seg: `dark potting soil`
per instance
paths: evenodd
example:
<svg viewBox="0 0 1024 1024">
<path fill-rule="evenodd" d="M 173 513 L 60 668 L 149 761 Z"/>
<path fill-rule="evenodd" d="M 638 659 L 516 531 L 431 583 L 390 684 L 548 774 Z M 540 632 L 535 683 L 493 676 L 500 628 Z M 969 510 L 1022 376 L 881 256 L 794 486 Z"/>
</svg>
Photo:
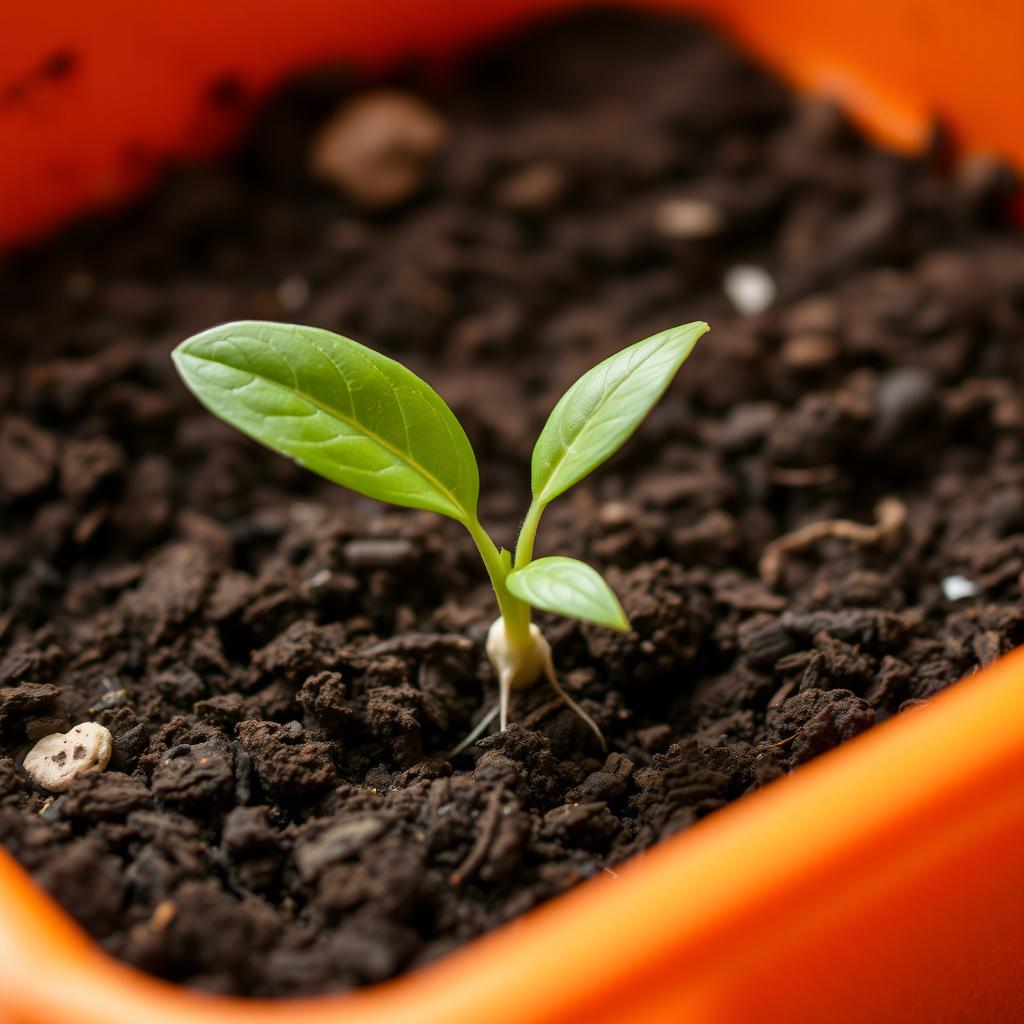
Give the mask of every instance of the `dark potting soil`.
<svg viewBox="0 0 1024 1024">
<path fill-rule="evenodd" d="M 51 245 L 7 259 L 0 284 L 3 329 L 0 440 L 0 841 L 108 951 L 152 973 L 212 991 L 287 997 L 371 983 L 427 962 L 636 853 L 995 659 L 1024 639 L 1024 240 L 1003 224 L 1012 181 L 989 161 L 949 168 L 940 139 L 916 160 L 869 147 L 828 104 L 796 98 L 693 24 L 593 12 L 555 22 L 497 46 L 453 76 L 423 67 L 404 76 L 442 117 L 447 136 L 433 160 L 411 169 L 414 197 L 372 212 L 307 174 L 311 138 L 351 86 L 341 74 L 317 76 L 280 94 L 239 156 L 222 167 L 180 170 L 133 210 L 72 229 Z M 167 357 L 172 344 L 208 324 L 245 317 L 297 320 L 339 330 L 405 359 L 442 392 L 465 423 L 483 467 L 482 520 L 508 545 L 527 503 L 530 446 L 559 393 L 610 351 L 676 323 L 706 318 L 713 329 L 624 453 L 548 510 L 537 550 L 581 556 L 606 570 L 635 627 L 625 636 L 541 615 L 565 682 L 609 737 L 609 755 L 543 685 L 517 699 L 514 725 L 452 761 L 445 757 L 496 696 L 481 642 L 496 611 L 472 543 L 453 522 L 379 506 L 320 481 L 214 420 L 182 389 Z M 114 734 L 112 765 L 53 799 L 27 782 L 20 760 L 38 737 L 92 719 Z M 774 290 L 768 309 L 742 315 L 733 302 L 761 303 Z"/>
</svg>

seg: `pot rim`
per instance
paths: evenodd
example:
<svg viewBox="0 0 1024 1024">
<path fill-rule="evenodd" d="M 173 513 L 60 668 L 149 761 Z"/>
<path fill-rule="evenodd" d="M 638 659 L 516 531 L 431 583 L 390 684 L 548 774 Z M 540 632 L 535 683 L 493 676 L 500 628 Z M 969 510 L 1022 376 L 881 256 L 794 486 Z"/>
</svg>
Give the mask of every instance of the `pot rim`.
<svg viewBox="0 0 1024 1024">
<path fill-rule="evenodd" d="M 1021 649 L 932 699 L 928 705 L 881 724 L 757 793 L 746 796 L 626 864 L 616 878 L 596 878 L 430 966 L 368 990 L 311 1000 L 263 1002 L 204 996 L 141 974 L 107 957 L 0 849 L 0 1021 L 22 1024 L 71 1020 L 76 1024 L 227 1024 L 259 1022 L 375 1024 L 485 1019 L 490 1024 L 567 1021 L 751 1020 L 735 1010 L 734 994 L 757 977 L 752 964 L 784 955 L 802 935 L 812 941 L 830 925 L 856 943 L 872 941 L 871 924 L 900 925 L 866 913 L 926 877 L 946 887 L 931 899 L 974 912 L 962 921 L 964 938 L 992 940 L 968 964 L 978 970 L 961 984 L 958 1020 L 1015 1021 L 1024 1002 L 1024 951 L 1007 921 L 1024 919 L 1024 888 L 997 890 L 1024 862 L 1024 655 Z M 181 0 L 165 24 L 136 0 L 52 0 L 11 18 L 0 41 L 0 92 L 51 51 L 57 34 L 85 47 L 97 79 L 63 103 L 49 95 L 49 119 L 0 109 L 0 140 L 25 160 L 0 162 L 0 193 L 25 198 L 0 210 L 0 245 L 26 240 L 72 212 L 131 192 L 142 182 L 117 176 L 125 131 L 153 128 L 145 137 L 159 157 L 214 149 L 232 134 L 223 124 L 197 146 L 185 131 L 196 98 L 222 68 L 225 30 L 243 33 L 251 44 L 259 22 L 272 46 L 236 46 L 235 61 L 248 64 L 255 96 L 282 73 L 328 51 L 378 64 L 412 48 L 444 50 L 503 28 L 526 14 L 568 6 L 568 0 L 496 0 L 491 4 L 453 2 L 440 10 L 417 0 L 389 0 L 386 18 L 377 0 L 347 0 L 342 20 L 335 0 L 300 0 L 306 23 L 294 32 L 295 6 L 264 0 L 229 6 Z M 966 146 L 1004 151 L 1024 167 L 1024 136 L 1019 127 L 1019 40 L 1024 29 L 1024 4 L 990 11 L 966 4 L 925 5 L 918 0 L 876 0 L 854 5 L 785 0 L 634 0 L 638 5 L 705 12 L 801 87 L 836 94 L 862 121 L 893 143 L 916 141 L 934 113 L 942 113 Z M 830 1021 L 881 1019 L 857 1014 L 881 1004 L 901 1022 L 938 1020 L 921 1001 L 921 990 L 885 994 L 830 990 L 825 982 L 811 993 L 830 998 Z M 210 43 L 183 74 L 180 63 L 154 61 L 139 36 L 182 46 L 205 27 Z M 80 177 L 67 180 L 64 160 L 69 143 L 83 158 Z M 923 923 L 918 929 L 917 982 L 931 949 Z M 762 1007 L 761 1020 L 785 1020 L 786 997 Z M 134 101 L 165 89 L 158 114 Z M 992 866 L 993 875 L 955 873 L 966 864 Z M 983 1001 L 1001 984 L 1001 1016 Z"/>
<path fill-rule="evenodd" d="M 673 989 L 692 1001 L 707 999 L 706 979 L 732 976 L 777 938 L 779 928 L 819 927 L 822 918 L 848 913 L 850 897 L 878 885 L 900 886 L 922 860 L 1002 835 L 1008 822 L 1024 823 L 1024 647 L 938 695 L 927 704 L 883 723 L 753 794 L 749 794 L 624 865 L 616 877 L 595 878 L 432 965 L 376 986 L 336 996 L 280 1002 L 208 996 L 145 975 L 109 958 L 36 886 L 10 856 L 0 850 L 0 1007 L 30 1020 L 147 1024 L 264 1022 L 370 1024 L 485 1019 L 492 1024 L 591 1019 L 585 1009 L 635 1003 L 648 981 L 671 963 Z"/>
<path fill-rule="evenodd" d="M 243 5 L 181 0 L 172 9 L 131 0 L 51 0 L 45 5 L 23 5 L 6 19 L 0 41 L 0 152 L 18 153 L 18 160 L 0 160 L 0 195 L 18 196 L 18 202 L 0 204 L 0 248 L 33 242 L 81 211 L 104 208 L 138 194 L 169 160 L 205 158 L 224 148 L 276 81 L 304 66 L 342 58 L 367 71 L 378 71 L 411 54 L 449 55 L 481 39 L 496 36 L 527 19 L 586 4 L 587 0 L 450 0 L 440 5 L 411 0 L 310 0 L 249 0 Z M 1020 129 L 1019 41 L 1024 35 L 1024 5 L 1006 0 L 991 9 L 963 3 L 928 4 L 922 0 L 863 0 L 859 3 L 815 3 L 810 0 L 617 0 L 622 5 L 689 13 L 707 18 L 798 89 L 834 98 L 873 136 L 894 148 L 920 149 L 939 116 L 963 151 L 998 152 L 1024 171 L 1024 133 Z M 227 73 L 241 88 L 242 102 L 222 108 L 210 100 Z M 224 38 L 233 39 L 230 60 L 224 59 Z M 1015 211 L 1024 224 L 1024 203 Z"/>
</svg>

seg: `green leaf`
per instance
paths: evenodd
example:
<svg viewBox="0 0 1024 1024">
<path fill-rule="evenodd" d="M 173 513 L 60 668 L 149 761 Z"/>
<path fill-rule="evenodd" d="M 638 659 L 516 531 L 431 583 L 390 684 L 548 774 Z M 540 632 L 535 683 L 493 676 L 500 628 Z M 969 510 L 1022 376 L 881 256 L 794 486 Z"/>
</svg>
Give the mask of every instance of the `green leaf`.
<svg viewBox="0 0 1024 1024">
<path fill-rule="evenodd" d="M 380 501 L 438 512 L 464 523 L 475 520 L 479 487 L 478 469 L 472 447 L 453 413 L 435 391 L 401 364 L 347 338 L 316 328 L 264 322 L 235 322 L 208 330 L 181 343 L 172 355 L 184 383 L 208 409 L 249 436 L 332 481 Z"/>
<path fill-rule="evenodd" d="M 630 624 L 616 596 L 602 576 L 586 563 L 566 557 L 555 556 L 541 558 L 509 574 L 506 581 L 507 588 L 516 597 L 537 608 L 594 623 L 624 632 L 629 631 Z"/>
<path fill-rule="evenodd" d="M 661 396 L 701 336 L 710 329 L 703 321 L 670 329 L 631 346 L 608 358 L 586 373 L 565 393 L 553 410 L 535 445 L 532 460 L 532 487 L 535 502 L 545 505 L 579 481 L 614 454 L 634 432 Z"/>
</svg>

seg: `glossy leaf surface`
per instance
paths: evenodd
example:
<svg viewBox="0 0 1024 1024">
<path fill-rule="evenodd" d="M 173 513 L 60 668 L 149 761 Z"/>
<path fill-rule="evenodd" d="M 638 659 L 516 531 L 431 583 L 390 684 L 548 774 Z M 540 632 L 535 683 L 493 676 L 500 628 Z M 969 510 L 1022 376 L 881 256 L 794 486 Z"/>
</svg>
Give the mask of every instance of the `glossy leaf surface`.
<svg viewBox="0 0 1024 1024">
<path fill-rule="evenodd" d="M 621 631 L 629 631 L 630 624 L 616 596 L 602 576 L 586 563 L 567 557 L 553 556 L 539 559 L 509 574 L 506 581 L 507 588 L 514 596 L 537 608 L 594 623 Z"/>
<path fill-rule="evenodd" d="M 662 332 L 616 353 L 583 375 L 563 396 L 553 410 L 535 446 L 532 461 L 532 486 L 535 501 L 545 505 L 579 481 L 616 452 L 634 432 L 661 396 L 699 339 L 709 328 L 705 322 L 695 322 Z"/>
<path fill-rule="evenodd" d="M 173 353 L 174 363 L 187 386 L 208 409 L 249 436 L 328 479 L 377 500 L 437 512 L 463 522 L 475 520 L 479 487 L 478 469 L 472 447 L 451 410 L 432 388 L 401 364 L 348 338 L 317 328 L 262 322 L 236 322 L 213 328 L 183 342 Z"/>
</svg>

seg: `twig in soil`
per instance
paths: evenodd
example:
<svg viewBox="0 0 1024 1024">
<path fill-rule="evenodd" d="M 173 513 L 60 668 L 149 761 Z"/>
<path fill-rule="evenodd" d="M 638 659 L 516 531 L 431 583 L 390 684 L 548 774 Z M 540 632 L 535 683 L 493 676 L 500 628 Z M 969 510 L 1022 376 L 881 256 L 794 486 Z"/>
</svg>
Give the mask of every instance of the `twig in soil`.
<svg viewBox="0 0 1024 1024">
<path fill-rule="evenodd" d="M 501 816 L 501 792 L 497 788 L 490 792 L 487 804 L 479 819 L 479 827 L 476 840 L 471 850 L 460 866 L 452 873 L 450 881 L 453 887 L 459 887 L 483 865 L 488 851 L 494 839 Z"/>
<path fill-rule="evenodd" d="M 535 729 L 542 723 L 547 721 L 554 715 L 561 712 L 565 706 L 557 694 L 552 693 L 549 699 L 537 704 L 522 718 L 521 723 L 524 729 Z"/>
<path fill-rule="evenodd" d="M 821 520 L 779 537 L 767 545 L 760 561 L 759 570 L 762 579 L 770 586 L 776 586 L 781 577 L 784 557 L 791 553 L 803 550 L 821 540 L 829 537 L 844 540 L 860 545 L 872 545 L 896 535 L 902 530 L 906 520 L 906 507 L 900 499 L 889 497 L 881 500 L 875 508 L 876 524 L 872 526 L 841 519 Z"/>
</svg>

